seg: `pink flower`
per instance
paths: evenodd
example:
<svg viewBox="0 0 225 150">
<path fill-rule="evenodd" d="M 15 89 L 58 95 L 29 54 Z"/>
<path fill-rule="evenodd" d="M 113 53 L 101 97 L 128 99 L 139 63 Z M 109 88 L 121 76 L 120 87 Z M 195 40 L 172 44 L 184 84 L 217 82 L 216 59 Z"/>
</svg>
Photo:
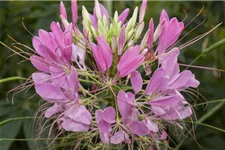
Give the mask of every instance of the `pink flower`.
<svg viewBox="0 0 225 150">
<path fill-rule="evenodd" d="M 58 23 L 52 22 L 51 27 L 52 32 L 47 32 L 43 30 L 39 30 L 39 37 L 34 37 L 33 40 L 33 45 L 35 49 L 40 56 L 35 55 L 31 56 L 30 60 L 32 63 L 38 70 L 51 74 L 52 78 L 52 80 L 56 83 L 54 84 L 59 84 L 62 88 L 66 89 L 70 88 L 68 78 L 73 78 L 73 80 L 77 80 L 76 75 L 76 70 L 72 67 L 70 63 L 72 54 L 72 24 L 71 24 L 66 28 L 64 32 L 61 29 Z"/>
<path fill-rule="evenodd" d="M 92 52 L 97 65 L 98 69 L 103 73 L 111 67 L 112 63 L 112 51 L 110 47 L 103 37 L 102 36 L 98 36 L 97 39 L 97 45 L 93 43 L 91 43 L 91 50 Z"/>
<path fill-rule="evenodd" d="M 112 130 L 111 124 L 115 122 L 115 118 L 116 114 L 115 109 L 112 107 L 108 107 L 103 110 L 96 110 L 95 115 L 99 131 L 100 131 L 100 137 L 103 143 L 109 143 L 110 133 Z"/>
<path fill-rule="evenodd" d="M 184 119 L 192 114 L 192 110 L 191 110 L 190 106 L 186 105 L 189 104 L 183 99 L 179 96 L 175 95 L 173 96 L 167 96 L 152 100 L 149 103 L 153 112 L 156 116 L 158 116 L 163 119 L 168 120 L 174 120 L 178 119 L 180 120 Z"/>
<path fill-rule="evenodd" d="M 135 94 L 136 94 L 141 91 L 143 83 L 143 81 L 141 75 L 138 71 L 136 71 L 136 70 L 131 73 L 130 81 L 131 79 L 131 84 L 133 88 Z"/>
<path fill-rule="evenodd" d="M 64 112 L 64 116 L 61 118 L 60 119 L 61 123 L 61 127 L 67 131 L 80 132 L 88 131 L 89 127 L 91 123 L 92 117 L 89 111 L 82 105 L 77 104 L 69 108 L 69 109 Z"/>
<path fill-rule="evenodd" d="M 175 43 L 180 35 L 184 28 L 184 26 L 183 22 L 180 22 L 176 19 L 178 18 L 173 18 L 170 20 L 165 10 L 163 10 L 160 17 L 160 22 L 161 24 L 164 20 L 165 21 L 163 27 L 162 26 L 162 31 L 159 37 L 158 45 L 156 50 L 158 53 L 159 54 L 164 53 L 168 47 Z"/>
<path fill-rule="evenodd" d="M 120 130 L 117 132 L 112 136 L 111 135 L 110 142 L 110 143 L 115 144 L 119 144 L 123 142 L 127 143 L 131 143 L 131 142 L 128 135 L 125 131 L 121 130 Z"/>
<path fill-rule="evenodd" d="M 144 60 L 144 56 L 138 53 L 140 53 L 140 46 L 138 45 L 133 47 L 132 47 L 125 51 L 125 52 L 122 56 L 117 66 L 118 74 L 119 72 L 120 77 L 124 77 L 128 75 L 132 72 L 136 70 L 142 63 Z"/>
<path fill-rule="evenodd" d="M 194 87 L 195 88 L 199 85 L 199 81 L 196 80 L 194 75 L 191 71 L 187 70 L 184 71 L 180 73 L 179 66 L 177 62 L 178 54 L 176 53 L 172 53 L 162 60 L 162 68 L 164 69 L 165 73 L 165 75 L 169 78 L 168 87 L 170 89 L 175 89 L 180 90 L 185 89 L 190 87 Z"/>
<path fill-rule="evenodd" d="M 167 90 L 168 88 L 168 78 L 165 73 L 165 71 L 161 68 L 160 68 L 156 70 L 152 76 L 146 88 L 145 94 L 150 95 L 150 94 L 158 92 Z"/>
<path fill-rule="evenodd" d="M 128 119 L 131 114 L 132 114 L 134 106 L 135 106 L 135 101 L 134 103 L 135 97 L 135 95 L 134 94 L 130 92 L 126 93 L 125 92 L 121 90 L 121 92 L 120 90 L 117 96 L 117 102 L 119 111 L 121 115 L 124 120 Z"/>
<path fill-rule="evenodd" d="M 33 73 L 32 76 L 33 82 L 34 80 L 34 85 L 35 89 L 39 96 L 43 98 L 45 100 L 52 103 L 59 102 L 67 102 L 68 100 L 64 94 L 62 90 L 58 85 L 54 84 L 52 80 L 51 81 L 51 76 L 47 74 L 43 73 Z"/>
</svg>

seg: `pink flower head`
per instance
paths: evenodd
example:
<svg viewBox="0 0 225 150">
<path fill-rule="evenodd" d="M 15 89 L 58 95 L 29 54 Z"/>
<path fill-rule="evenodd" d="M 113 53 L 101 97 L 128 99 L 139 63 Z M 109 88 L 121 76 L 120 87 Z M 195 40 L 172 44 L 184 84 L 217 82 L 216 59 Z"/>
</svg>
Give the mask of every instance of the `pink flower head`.
<svg viewBox="0 0 225 150">
<path fill-rule="evenodd" d="M 97 45 L 93 43 L 91 43 L 91 50 L 92 52 L 97 65 L 98 69 L 103 73 L 111 67 L 112 63 L 112 51 L 110 47 L 103 37 L 102 36 L 98 36 L 97 39 Z"/>
<path fill-rule="evenodd" d="M 173 96 L 167 96 L 160 98 L 152 100 L 149 103 L 154 114 L 157 116 L 166 120 L 174 120 L 178 119 L 180 120 L 190 116 L 192 113 L 192 111 L 190 107 L 191 106 L 187 106 L 187 102 L 179 96 L 175 95 Z"/>
<path fill-rule="evenodd" d="M 39 37 L 34 37 L 33 40 L 33 45 L 35 49 L 40 56 L 35 55 L 31 56 L 30 60 L 35 67 L 39 70 L 44 72 L 49 73 L 52 75 L 52 79 L 55 83 L 60 85 L 61 87 L 66 89 L 70 88 L 69 84 L 67 79 L 71 76 L 73 76 L 74 80 L 78 79 L 75 77 L 76 72 L 75 70 L 70 64 L 72 53 L 72 24 L 71 24 L 66 28 L 64 32 L 61 29 L 58 23 L 52 22 L 51 27 L 52 32 L 47 32 L 43 30 L 39 30 Z"/>
<path fill-rule="evenodd" d="M 138 53 L 140 53 L 140 46 L 138 45 L 130 48 L 126 51 L 125 52 L 122 56 L 117 66 L 117 69 L 119 73 L 120 77 L 124 77 L 128 75 L 135 70 L 141 65 L 144 60 L 144 56 Z"/>
<path fill-rule="evenodd" d="M 130 10 L 125 8 L 119 16 L 117 11 L 111 19 L 108 12 L 105 7 L 96 0 L 93 14 L 90 14 L 84 6 L 82 6 L 82 31 L 78 27 L 78 8 L 76 0 L 71 0 L 72 19 L 69 21 L 64 3 L 60 2 L 60 11 L 61 25 L 57 22 L 52 22 L 50 26 L 50 32 L 40 29 L 37 36 L 33 37 L 32 42 L 35 52 L 30 58 L 31 63 L 40 71 L 32 74 L 32 78 L 36 92 L 45 102 L 51 106 L 44 110 L 44 116 L 48 119 L 52 119 L 54 128 L 56 123 L 58 126 L 58 130 L 71 132 L 85 132 L 79 139 L 85 147 L 87 140 L 92 140 L 93 144 L 98 144 L 99 149 L 104 149 L 105 144 L 120 144 L 129 143 L 142 144 L 141 140 L 144 139 L 151 141 L 151 149 L 153 144 L 166 141 L 167 135 L 166 131 L 169 123 L 173 123 L 177 125 L 176 121 L 180 121 L 192 115 L 192 111 L 191 107 L 182 95 L 182 91 L 184 91 L 188 88 L 196 88 L 199 84 L 192 72 L 188 70 L 181 71 L 178 63 L 179 49 L 173 46 L 176 42 L 184 28 L 184 24 L 176 18 L 170 19 L 165 9 L 161 13 L 158 26 L 155 29 L 152 17 L 149 22 L 147 31 L 145 31 L 144 17 L 147 9 L 147 0 L 143 0 L 138 19 L 138 8 L 136 7 L 132 14 L 130 19 L 127 19 Z M 145 149 L 150 147 L 144 144 Z M 143 93 L 143 87 L 147 87 Z M 86 66 L 85 62 L 90 62 Z M 92 117 L 96 117 L 93 122 Z M 86 51 L 88 55 L 86 59 Z"/>
<path fill-rule="evenodd" d="M 133 111 L 133 107 L 135 106 L 135 101 L 134 103 L 135 97 L 135 95 L 130 92 L 126 93 L 125 92 L 121 90 L 122 91 L 119 91 L 117 98 L 117 102 L 119 111 L 121 115 L 124 120 L 128 119 L 130 115 L 131 115 Z"/>
<path fill-rule="evenodd" d="M 184 71 L 180 73 L 179 66 L 177 62 L 178 54 L 176 53 L 172 53 L 166 57 L 162 62 L 162 68 L 164 69 L 165 73 L 165 74 L 169 79 L 168 88 L 171 89 L 185 89 L 190 87 L 194 87 L 195 88 L 199 85 L 199 81 L 196 80 L 194 75 L 191 71 L 187 70 Z"/>
<path fill-rule="evenodd" d="M 159 23 L 164 22 L 163 28 L 161 33 L 159 37 L 158 45 L 156 50 L 158 53 L 159 54 L 164 53 L 168 47 L 175 43 L 180 35 L 184 28 L 184 23 L 177 20 L 177 18 L 173 18 L 170 20 L 165 10 L 163 10 L 161 14 L 160 21 L 161 22 Z"/>
<path fill-rule="evenodd" d="M 112 107 L 108 107 L 103 110 L 96 110 L 95 115 L 99 131 L 100 131 L 100 137 L 104 144 L 105 143 L 109 143 L 109 138 L 111 130 L 112 130 L 111 125 L 111 124 L 115 122 L 115 118 L 116 114 L 115 109 Z"/>
</svg>

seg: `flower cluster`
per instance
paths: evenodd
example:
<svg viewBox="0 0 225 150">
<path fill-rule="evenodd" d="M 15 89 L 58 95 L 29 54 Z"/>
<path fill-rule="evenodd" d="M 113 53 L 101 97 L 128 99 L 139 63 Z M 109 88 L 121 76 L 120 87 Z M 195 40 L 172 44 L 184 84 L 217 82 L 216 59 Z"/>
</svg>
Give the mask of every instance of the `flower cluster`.
<svg viewBox="0 0 225 150">
<path fill-rule="evenodd" d="M 50 32 L 40 29 L 37 36 L 33 37 L 33 46 L 36 52 L 30 58 L 31 63 L 38 69 L 38 72 L 31 74 L 37 94 L 45 101 L 53 105 L 45 111 L 45 117 L 52 119 L 57 123 L 59 130 L 74 132 L 91 132 L 100 137 L 102 143 L 107 144 L 133 143 L 135 142 L 146 143 L 151 146 L 167 139 L 167 125 L 184 119 L 192 115 L 192 108 L 182 95 L 181 92 L 189 88 L 196 88 L 199 84 L 192 72 L 188 70 L 181 71 L 178 62 L 178 58 L 180 49 L 174 46 L 184 28 L 184 24 L 176 18 L 170 19 L 165 10 L 161 12 L 159 23 L 155 29 L 153 19 L 149 20 L 148 30 L 142 35 L 144 28 L 144 18 L 147 5 L 147 0 L 143 0 L 138 18 L 138 8 L 136 7 L 130 19 L 127 18 L 129 14 L 129 9 L 125 9 L 119 16 L 117 10 L 111 20 L 105 7 L 96 0 L 93 14 L 89 13 L 83 5 L 82 10 L 82 29 L 78 28 L 78 10 L 76 0 L 72 0 L 71 4 L 72 12 L 72 22 L 67 17 L 67 13 L 63 3 L 60 4 L 60 12 L 61 24 L 57 22 L 52 22 L 50 26 Z"/>
</svg>

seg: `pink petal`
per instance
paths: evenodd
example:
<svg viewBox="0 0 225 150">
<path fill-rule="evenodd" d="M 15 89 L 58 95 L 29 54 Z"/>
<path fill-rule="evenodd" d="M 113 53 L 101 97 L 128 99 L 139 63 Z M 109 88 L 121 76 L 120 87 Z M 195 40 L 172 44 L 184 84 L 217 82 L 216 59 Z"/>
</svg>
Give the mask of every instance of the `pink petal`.
<svg viewBox="0 0 225 150">
<path fill-rule="evenodd" d="M 156 70 L 152 76 L 146 88 L 145 94 L 149 95 L 155 92 L 162 91 L 166 90 L 168 86 L 168 77 L 165 76 L 165 73 L 163 69 L 161 68 L 160 68 Z"/>
<path fill-rule="evenodd" d="M 164 24 L 164 27 L 161 34 L 160 35 L 158 45 L 156 50 L 159 54 L 164 53 L 167 48 L 176 42 L 181 33 L 184 28 L 184 26 L 183 22 L 179 22 L 176 18 L 172 18 L 169 22 Z"/>
<path fill-rule="evenodd" d="M 89 15 L 91 22 L 92 26 L 96 29 L 98 28 L 98 22 L 97 17 L 90 14 Z"/>
<path fill-rule="evenodd" d="M 132 110 L 134 103 L 135 96 L 131 93 L 130 92 L 126 93 L 125 92 L 121 90 L 122 91 L 119 91 L 117 98 L 117 102 L 119 111 L 121 115 L 123 118 L 127 118 L 131 115 L 133 110 Z"/>
<path fill-rule="evenodd" d="M 96 63 L 99 70 L 100 70 L 103 74 L 106 69 L 106 65 L 101 52 L 99 49 L 99 47 L 93 43 L 91 43 L 91 50 Z"/>
<path fill-rule="evenodd" d="M 64 115 L 74 121 L 78 123 L 80 123 L 86 125 L 90 125 L 91 123 L 92 117 L 90 113 L 86 108 L 86 107 L 82 105 L 78 106 L 76 106 L 76 105 L 72 107 L 66 111 Z"/>
<path fill-rule="evenodd" d="M 192 82 L 187 82 L 190 80 L 194 78 L 194 76 L 191 71 L 187 70 L 186 70 L 184 71 L 178 75 L 179 76 L 175 79 L 174 80 L 170 85 L 170 87 L 169 85 L 170 89 L 180 89 L 184 87 L 187 88 L 191 85 L 187 84 Z"/>
<path fill-rule="evenodd" d="M 178 57 L 177 53 L 174 53 L 170 55 L 165 58 L 163 58 L 165 59 L 160 61 L 163 63 L 161 63 L 163 70 L 164 68 L 165 73 L 169 78 L 170 82 L 174 80 L 178 76 L 180 71 L 178 63 L 177 64 Z"/>
<path fill-rule="evenodd" d="M 101 15 L 102 19 L 104 15 L 105 16 L 107 20 L 107 23 L 109 23 L 109 17 L 108 12 L 105 7 L 101 4 L 99 4 Z M 95 17 L 96 15 L 96 6 L 94 9 L 94 13 L 93 13 Z M 99 0 L 95 0 L 95 3 L 97 1 L 98 4 L 98 1 Z"/>
<path fill-rule="evenodd" d="M 120 76 L 121 78 L 126 76 L 130 74 L 130 73 L 134 71 L 141 65 L 144 60 L 144 56 L 139 55 L 139 56 L 134 57 L 133 60 L 130 60 L 125 63 L 122 65 L 121 66 L 123 67 L 117 68 Z"/>
<path fill-rule="evenodd" d="M 159 106 L 174 106 L 181 101 L 183 100 L 178 96 L 174 95 L 176 96 L 167 96 L 152 100 L 148 103 L 150 103 L 150 105 Z"/>
<path fill-rule="evenodd" d="M 60 3 L 60 15 L 62 15 L 66 20 L 67 18 L 67 13 L 64 5 L 62 1 Z"/>
<path fill-rule="evenodd" d="M 129 126 L 132 132 L 133 133 L 140 136 L 148 135 L 149 133 L 148 129 L 143 121 L 133 121 Z"/>
<path fill-rule="evenodd" d="M 160 137 L 161 140 L 165 140 L 166 139 L 168 135 L 166 131 L 164 130 L 163 130 L 160 136 Z"/>
<path fill-rule="evenodd" d="M 49 73 L 49 64 L 41 57 L 34 55 L 30 57 L 30 60 L 34 67 L 38 69 L 40 71 L 46 72 Z"/>
<path fill-rule="evenodd" d="M 61 29 L 59 24 L 55 22 L 52 22 L 50 26 L 50 28 L 57 42 L 60 47 L 63 47 L 63 43 L 62 36 L 63 38 L 63 33 L 62 29 Z"/>
<path fill-rule="evenodd" d="M 146 125 L 149 131 L 156 132 L 158 132 L 158 125 L 150 120 L 151 119 L 147 119 L 146 121 Z"/>
<path fill-rule="evenodd" d="M 151 17 L 149 24 L 149 36 L 148 43 L 148 47 L 151 51 L 153 45 L 154 37 L 154 23 L 152 18 Z"/>
<path fill-rule="evenodd" d="M 124 49 L 125 41 L 125 29 L 123 28 L 122 27 L 121 31 L 118 41 L 118 55 L 120 56 L 122 53 L 123 47 Z"/>
<path fill-rule="evenodd" d="M 187 102 L 184 101 L 179 103 L 178 102 L 177 106 L 173 107 L 169 107 L 171 108 L 167 110 L 165 116 L 164 114 L 164 119 L 171 120 L 178 120 L 176 119 L 182 120 L 190 116 L 191 116 L 192 112 L 191 108 L 189 107 L 191 106 L 186 106 Z"/>
<path fill-rule="evenodd" d="M 98 127 L 99 131 L 104 133 L 108 133 L 112 130 L 111 126 L 112 125 L 103 120 L 100 120 L 97 125 L 98 125 Z"/>
<path fill-rule="evenodd" d="M 163 9 L 160 16 L 160 22 L 163 22 L 161 21 L 166 20 L 166 22 L 169 22 L 169 17 L 166 11 Z"/>
<path fill-rule="evenodd" d="M 114 144 L 118 144 L 122 143 L 125 139 L 125 132 L 121 130 L 117 132 L 110 138 L 110 143 Z"/>
<path fill-rule="evenodd" d="M 44 30 L 40 29 L 38 32 L 39 37 L 42 42 L 48 49 L 48 51 L 46 52 L 51 53 L 49 52 L 53 53 L 52 52 L 54 53 L 55 49 L 57 49 L 58 45 L 55 40 L 53 36 L 52 37 L 51 33 L 47 32 Z M 49 54 L 46 56 L 45 56 L 46 58 Z"/>
<path fill-rule="evenodd" d="M 55 83 L 60 86 L 66 90 L 73 91 L 77 93 L 78 91 L 78 76 L 75 68 L 73 67 L 69 69 L 68 67 L 68 73 L 62 68 L 56 67 L 54 66 L 50 66 L 50 70 L 52 78 L 54 82 Z"/>
<path fill-rule="evenodd" d="M 85 64 L 86 52 L 85 50 L 76 45 L 72 44 L 72 56 L 71 60 L 76 62 L 78 64 L 82 65 L 83 68 L 85 68 Z"/>
<path fill-rule="evenodd" d="M 127 7 L 119 16 L 118 18 L 118 22 L 121 22 L 122 25 L 124 23 L 126 19 L 129 14 L 129 10 L 130 11 Z"/>
<path fill-rule="evenodd" d="M 76 122 L 71 119 L 63 119 L 63 121 L 61 125 L 63 129 L 67 130 L 65 131 L 79 132 L 83 132 L 88 131 L 89 127 L 90 126 L 77 122 Z"/>
<path fill-rule="evenodd" d="M 114 108 L 112 107 L 107 107 L 107 109 L 106 107 L 102 113 L 102 116 L 105 121 L 111 124 L 115 122 L 116 113 Z"/>
<path fill-rule="evenodd" d="M 35 86 L 34 84 L 35 89 L 39 96 L 40 96 L 45 100 L 51 102 L 63 102 L 68 101 L 65 98 L 65 97 L 60 87 L 56 85 L 49 82 L 45 82 L 43 81 L 41 82 L 35 79 L 37 79 L 36 75 L 38 74 L 33 74 L 32 77 L 34 81 Z M 39 75 L 41 75 L 40 73 Z M 39 76 L 38 78 L 40 78 Z"/>
<path fill-rule="evenodd" d="M 129 60 L 136 56 L 140 53 L 140 47 L 141 46 L 137 45 L 135 46 L 134 46 L 125 51 L 125 52 L 122 56 L 118 65 L 118 66 L 122 65 Z"/>
<path fill-rule="evenodd" d="M 49 118 L 57 113 L 59 113 L 63 111 L 64 110 L 62 106 L 63 105 L 58 105 L 56 102 L 52 107 L 48 108 L 46 112 L 45 113 L 45 117 L 48 118 Z"/>
<path fill-rule="evenodd" d="M 101 119 L 102 121 L 102 110 L 96 110 L 95 113 L 95 117 L 98 124 Z"/>
<path fill-rule="evenodd" d="M 40 72 L 37 72 L 32 74 L 32 78 L 34 82 L 34 83 L 41 84 L 48 82 L 49 82 L 50 79 L 51 81 L 51 76 L 48 74 Z"/>
<path fill-rule="evenodd" d="M 147 5 L 147 0 L 143 0 L 142 3 L 140 10 L 139 21 L 140 24 L 144 19 L 145 14 Z"/>
<path fill-rule="evenodd" d="M 100 132 L 100 136 L 101 140 L 104 144 L 108 144 L 109 142 L 109 133 L 106 133 Z"/>
<path fill-rule="evenodd" d="M 141 75 L 138 71 L 133 71 L 131 74 L 130 81 L 131 79 L 131 84 L 133 88 L 135 94 L 136 94 L 140 91 L 141 91 L 143 83 L 143 81 Z"/>
<path fill-rule="evenodd" d="M 122 56 L 117 66 L 117 69 L 119 73 L 120 77 L 124 77 L 128 75 L 135 70 L 141 65 L 144 60 L 144 56 L 140 55 L 139 54 L 140 50 L 140 46 L 138 45 L 133 47 L 132 47 L 127 50 Z"/>
<path fill-rule="evenodd" d="M 45 57 L 43 58 L 48 58 L 48 53 L 47 49 L 41 41 L 39 37 L 35 36 L 34 36 L 32 40 L 32 44 L 34 48 L 40 56 Z"/>
<path fill-rule="evenodd" d="M 69 46 L 67 46 L 62 49 L 63 53 L 63 58 L 65 58 L 65 61 L 63 62 L 68 63 L 71 61 L 72 53 L 72 45 Z M 63 60 L 63 59 L 62 58 L 62 60 Z"/>
<path fill-rule="evenodd" d="M 102 36 L 98 36 L 97 39 L 98 47 L 99 45 L 99 50 L 101 51 L 103 58 L 104 61 L 106 65 L 107 69 L 108 69 L 110 68 L 112 64 L 112 60 L 113 56 L 112 51 L 110 47 L 106 41 Z"/>
<path fill-rule="evenodd" d="M 72 16 L 72 21 L 73 25 L 77 26 L 76 25 L 78 20 L 78 11 L 77 4 L 77 0 L 71 0 L 71 4 Z"/>
</svg>

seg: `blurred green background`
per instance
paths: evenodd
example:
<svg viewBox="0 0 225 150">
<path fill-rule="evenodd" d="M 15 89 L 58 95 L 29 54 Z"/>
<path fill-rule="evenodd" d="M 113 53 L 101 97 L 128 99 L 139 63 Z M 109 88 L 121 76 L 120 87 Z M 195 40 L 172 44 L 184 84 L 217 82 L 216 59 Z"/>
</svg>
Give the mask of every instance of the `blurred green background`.
<svg viewBox="0 0 225 150">
<path fill-rule="evenodd" d="M 31 46 L 32 36 L 24 28 L 22 24 L 22 18 L 24 18 L 24 23 L 27 28 L 32 34 L 37 35 L 38 29 L 42 29 L 49 30 L 49 24 L 53 21 L 59 21 L 59 1 L 50 2 L 46 1 L 41 2 L 15 1 L 5 1 L 0 3 L 0 40 L 11 47 L 12 41 L 6 36 L 9 35 L 20 42 L 25 44 Z M 150 18 L 154 18 L 156 27 L 161 10 L 165 9 L 171 17 L 175 16 L 182 20 L 187 17 L 183 23 L 187 24 L 196 16 L 204 5 L 204 10 L 195 20 L 186 27 L 182 35 L 184 35 L 200 24 L 200 26 L 190 33 L 178 44 L 180 45 L 203 33 L 207 32 L 219 23 L 225 21 L 225 2 L 221 1 L 193 2 L 181 1 L 149 1 L 145 18 L 145 22 L 148 23 Z M 225 73 L 210 70 L 195 68 L 190 68 L 196 76 L 196 78 L 200 80 L 201 84 L 198 90 L 205 98 L 208 102 L 208 106 L 204 105 L 194 107 L 198 119 L 203 123 L 225 130 L 225 106 L 222 102 L 210 103 L 211 101 L 218 100 L 225 98 Z M 200 54 L 203 56 L 195 62 L 194 65 L 218 68 L 225 70 L 225 45 L 220 46 L 213 49 L 209 52 L 203 54 L 204 50 L 219 41 L 225 38 L 225 26 L 224 23 L 206 37 L 182 50 L 179 59 L 180 63 L 189 64 Z M 0 121 L 11 118 L 29 116 L 33 116 L 39 104 L 39 96 L 31 97 L 34 93 L 32 87 L 29 91 L 16 94 L 14 98 L 12 93 L 7 94 L 10 90 L 25 82 L 22 80 L 15 80 L 15 81 L 0 83 Z M 25 119 L 21 120 L 16 120 L 0 126 L 0 150 L 32 150 L 46 146 L 44 138 L 42 141 L 35 141 L 32 139 L 36 137 L 36 129 L 32 127 L 32 119 Z M 170 145 L 182 150 L 225 150 L 225 133 L 202 125 L 195 125 L 196 128 L 193 137 L 189 136 L 181 139 L 178 133 L 173 133 L 173 141 Z M 26 61 L 20 62 L 24 59 L 16 55 L 12 56 L 12 52 L 0 44 L 0 79 L 15 76 L 19 76 L 27 78 L 35 71 L 30 62 Z M 136 5 L 140 7 L 141 1 L 120 1 L 106 2 L 102 2 L 112 12 L 117 9 L 120 12 L 127 7 L 132 11 Z M 81 16 L 81 6 L 85 5 L 89 12 L 92 12 L 94 2 L 82 1 L 77 3 L 79 4 L 79 16 Z M 187 98 L 193 104 L 207 102 L 201 97 L 197 102 Z M 66 0 L 65 4 L 70 15 L 70 2 Z M 15 103 L 12 105 L 12 98 Z"/>
</svg>

